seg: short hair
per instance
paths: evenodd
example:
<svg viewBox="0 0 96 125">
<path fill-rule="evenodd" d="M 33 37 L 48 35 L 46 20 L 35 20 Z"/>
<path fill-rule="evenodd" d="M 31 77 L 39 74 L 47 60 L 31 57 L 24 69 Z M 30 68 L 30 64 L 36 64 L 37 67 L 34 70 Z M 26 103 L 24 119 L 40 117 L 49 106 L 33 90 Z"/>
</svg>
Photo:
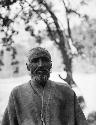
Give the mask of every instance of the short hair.
<svg viewBox="0 0 96 125">
<path fill-rule="evenodd" d="M 49 52 L 47 52 L 49 51 L 44 48 L 40 47 L 35 47 L 37 48 L 32 48 L 30 51 L 29 49 L 28 58 L 29 63 L 31 58 L 32 61 L 32 59 L 42 57 L 46 57 L 50 60 L 48 61 L 51 61 L 51 56 Z"/>
</svg>

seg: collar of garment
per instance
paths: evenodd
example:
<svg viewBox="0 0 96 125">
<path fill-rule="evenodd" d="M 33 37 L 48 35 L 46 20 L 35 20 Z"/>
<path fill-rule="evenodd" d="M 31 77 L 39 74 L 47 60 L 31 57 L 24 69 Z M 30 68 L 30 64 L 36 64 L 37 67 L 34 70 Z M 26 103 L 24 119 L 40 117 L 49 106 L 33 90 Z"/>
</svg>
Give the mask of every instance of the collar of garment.
<svg viewBox="0 0 96 125">
<path fill-rule="evenodd" d="M 51 82 L 52 81 L 48 80 L 43 88 L 41 85 L 37 84 L 31 80 L 30 81 L 31 88 L 41 97 L 45 95 L 43 94 L 48 95 L 51 93 L 52 85 L 51 87 Z"/>
</svg>

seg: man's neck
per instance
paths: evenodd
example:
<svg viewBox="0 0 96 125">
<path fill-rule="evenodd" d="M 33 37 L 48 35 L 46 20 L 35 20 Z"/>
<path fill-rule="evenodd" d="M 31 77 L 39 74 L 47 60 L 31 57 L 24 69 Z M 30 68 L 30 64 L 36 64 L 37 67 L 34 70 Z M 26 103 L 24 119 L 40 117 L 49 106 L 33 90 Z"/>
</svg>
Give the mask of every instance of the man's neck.
<svg viewBox="0 0 96 125">
<path fill-rule="evenodd" d="M 46 85 L 48 81 L 49 80 L 42 82 L 44 81 L 41 82 L 31 79 L 33 85 L 37 87 L 38 88 L 42 88 L 43 89 Z"/>
</svg>

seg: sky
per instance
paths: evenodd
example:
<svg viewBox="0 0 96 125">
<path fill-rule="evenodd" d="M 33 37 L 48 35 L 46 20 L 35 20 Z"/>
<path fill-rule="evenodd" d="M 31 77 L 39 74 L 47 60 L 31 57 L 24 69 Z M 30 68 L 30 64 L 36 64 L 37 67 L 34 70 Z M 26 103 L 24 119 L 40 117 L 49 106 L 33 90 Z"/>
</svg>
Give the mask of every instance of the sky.
<svg viewBox="0 0 96 125">
<path fill-rule="evenodd" d="M 90 18 L 96 18 L 96 0 L 84 0 L 88 3 L 86 5 L 80 6 L 79 2 L 82 0 L 68 0 L 71 2 L 71 6 L 72 8 L 77 10 L 77 12 L 81 13 L 83 15 L 84 14 L 88 14 Z M 65 16 L 65 11 L 62 3 L 61 0 L 54 0 L 54 5 L 55 5 L 53 10 L 56 10 L 56 14 L 60 21 L 63 25 L 65 28 L 66 26 L 66 20 L 64 14 Z M 72 27 L 80 24 L 80 23 L 82 19 L 81 19 L 77 16 L 75 16 L 73 15 L 70 22 L 71 26 Z M 67 3 L 66 1 L 69 1 L 67 0 L 64 1 Z"/>
<path fill-rule="evenodd" d="M 81 7 L 80 8 L 79 3 L 82 0 L 70 0 L 69 1 L 71 1 L 72 7 L 73 9 L 77 9 L 77 11 L 83 14 L 85 13 L 91 16 L 89 17 L 92 18 L 96 17 L 96 2 L 95 0 L 91 0 L 91 2 L 87 3 L 89 4 Z M 65 15 L 65 11 L 64 7 L 62 3 L 62 0 L 55 0 L 51 1 L 51 0 L 49 1 L 53 2 L 54 6 L 52 9 L 55 13 L 58 18 L 61 28 L 65 29 L 66 28 L 67 28 L 66 20 Z M 29 40 L 27 39 L 32 39 L 30 38 L 30 34 L 27 32 L 25 32 L 24 22 L 23 21 L 19 21 L 19 19 L 17 24 L 15 24 L 15 30 L 16 28 L 18 32 L 18 30 L 20 31 L 19 35 L 16 35 L 18 36 L 14 38 L 16 42 L 25 45 L 27 48 L 28 44 L 25 42 Z M 70 24 L 71 28 L 74 26 L 79 25 L 82 19 L 82 18 L 77 17 L 79 16 L 74 16 L 74 14 L 71 18 Z M 13 12 L 11 15 L 11 18 L 14 14 L 13 13 L 17 13 L 17 10 L 18 10 L 19 13 L 19 8 L 17 5 L 19 4 L 17 3 L 14 8 L 14 5 L 12 8 Z M 43 29 L 45 27 L 44 23 L 40 22 L 40 24 L 38 26 L 34 25 L 34 27 L 37 27 L 37 31 L 39 29 Z M 67 3 L 68 0 L 65 0 L 65 3 L 66 1 L 66 5 Z M 94 14 L 93 12 L 92 10 L 94 10 Z M 31 1 L 29 0 L 28 0 L 29 2 Z M 24 42 L 19 42 L 22 41 Z M 18 9 L 16 9 L 17 7 Z"/>
<path fill-rule="evenodd" d="M 77 11 L 83 14 L 87 14 L 91 17 L 89 18 L 96 18 L 96 0 L 85 0 L 90 2 L 88 2 L 88 5 L 82 5 L 84 6 L 80 7 L 79 3 L 81 0 L 69 0 L 70 1 L 71 1 L 71 5 L 73 6 L 70 6 L 74 9 L 77 9 Z M 61 26 L 61 28 L 63 27 L 64 29 L 67 28 L 65 15 L 65 11 L 64 7 L 62 3 L 62 0 L 55 0 L 51 1 L 51 0 L 49 1 L 53 2 L 54 6 L 52 9 L 55 13 L 58 18 L 59 22 Z M 20 33 L 18 37 L 15 37 L 15 38 L 17 42 L 22 40 L 22 38 L 25 42 L 25 39 L 27 42 L 27 38 L 30 37 L 30 34 L 27 33 L 27 37 L 26 39 L 26 34 L 24 30 L 24 23 L 21 21 L 17 21 L 20 22 L 16 25 L 15 26 L 16 29 L 21 31 L 20 32 Z M 75 15 L 71 16 L 71 19 L 70 24 L 71 28 L 74 26 L 79 25 L 82 19 L 82 18 L 77 17 L 79 16 L 73 16 Z M 12 8 L 13 12 L 10 16 L 11 18 L 14 14 L 15 13 L 17 13 L 17 11 L 18 10 L 19 13 L 19 9 L 18 5 L 17 7 L 18 3 L 14 6 Z M 44 27 L 44 23 L 40 22 L 39 28 L 43 28 Z M 67 2 L 66 1 L 69 1 L 67 0 L 64 1 L 66 2 L 67 5 Z M 1 32 L 0 35 L 1 36 L 2 36 Z M 29 2 L 31 1 L 29 0 L 28 0 Z M 34 27 L 36 27 L 35 24 Z M 25 43 L 26 46 L 26 42 L 23 43 Z M 4 11 L 3 9 L 2 12 Z M 18 9 L 15 9 L 17 8 L 18 8 Z"/>
</svg>

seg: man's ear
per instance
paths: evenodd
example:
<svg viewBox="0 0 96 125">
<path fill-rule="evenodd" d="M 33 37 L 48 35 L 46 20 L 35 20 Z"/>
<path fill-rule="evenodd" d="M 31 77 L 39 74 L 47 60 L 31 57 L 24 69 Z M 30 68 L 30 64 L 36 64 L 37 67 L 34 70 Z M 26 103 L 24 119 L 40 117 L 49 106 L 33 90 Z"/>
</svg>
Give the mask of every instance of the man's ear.
<svg viewBox="0 0 96 125">
<path fill-rule="evenodd" d="M 28 65 L 26 62 L 27 70 L 30 71 L 29 63 Z"/>
</svg>

